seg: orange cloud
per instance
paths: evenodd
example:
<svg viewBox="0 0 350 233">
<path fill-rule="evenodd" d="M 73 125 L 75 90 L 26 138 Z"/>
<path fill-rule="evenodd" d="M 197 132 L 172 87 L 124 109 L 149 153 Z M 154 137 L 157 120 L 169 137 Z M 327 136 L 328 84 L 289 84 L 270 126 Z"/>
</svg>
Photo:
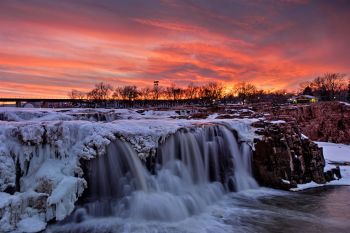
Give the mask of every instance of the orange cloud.
<svg viewBox="0 0 350 233">
<path fill-rule="evenodd" d="M 74 2 L 66 0 L 51 2 L 42 0 L 34 1 L 29 0 L 20 4 L 15 1 L 4 1 L 0 3 L 0 96 L 46 96 L 65 97 L 69 89 L 90 90 L 96 82 L 105 81 L 115 86 L 133 84 L 140 86 L 151 86 L 154 80 L 160 80 L 161 85 L 168 85 L 173 82 L 183 86 L 191 82 L 200 84 L 211 81 L 218 81 L 230 86 L 239 81 L 249 81 L 264 89 L 295 89 L 299 83 L 325 72 L 350 72 L 350 52 L 347 44 L 350 38 L 346 23 L 350 20 L 348 12 L 349 5 L 340 0 L 329 2 L 316 2 L 301 0 L 281 0 L 272 5 L 267 5 L 262 2 L 234 1 L 212 1 L 206 0 L 185 4 L 180 1 L 144 1 L 138 0 L 133 4 L 126 1 Z"/>
</svg>

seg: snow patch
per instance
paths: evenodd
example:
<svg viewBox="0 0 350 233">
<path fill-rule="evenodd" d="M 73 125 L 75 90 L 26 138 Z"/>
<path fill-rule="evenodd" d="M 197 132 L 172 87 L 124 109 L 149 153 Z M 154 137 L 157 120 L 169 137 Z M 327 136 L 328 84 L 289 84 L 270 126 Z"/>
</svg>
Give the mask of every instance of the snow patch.
<svg viewBox="0 0 350 233">
<path fill-rule="evenodd" d="M 275 124 L 284 124 L 287 122 L 283 120 L 276 120 L 274 121 L 270 121 L 270 123 Z"/>
<path fill-rule="evenodd" d="M 290 184 L 290 181 L 289 180 L 281 179 L 283 183 L 288 184 Z"/>
<path fill-rule="evenodd" d="M 39 232 L 45 229 L 47 224 L 41 220 L 36 217 L 32 217 L 30 218 L 26 218 L 20 221 L 19 221 L 17 226 L 18 228 L 17 230 L 18 232 L 31 233 Z"/>
<path fill-rule="evenodd" d="M 340 165 L 343 164 L 350 164 L 350 145 L 340 144 L 325 142 L 316 142 L 318 146 L 323 148 L 323 152 L 326 163 L 325 170 L 326 171 L 336 167 L 335 163 L 339 165 L 342 177 L 341 179 L 328 182 L 325 184 L 319 184 L 312 182 L 305 184 L 298 184 L 297 188 L 292 188 L 291 191 L 297 191 L 328 185 L 350 185 L 350 165 Z"/>
</svg>

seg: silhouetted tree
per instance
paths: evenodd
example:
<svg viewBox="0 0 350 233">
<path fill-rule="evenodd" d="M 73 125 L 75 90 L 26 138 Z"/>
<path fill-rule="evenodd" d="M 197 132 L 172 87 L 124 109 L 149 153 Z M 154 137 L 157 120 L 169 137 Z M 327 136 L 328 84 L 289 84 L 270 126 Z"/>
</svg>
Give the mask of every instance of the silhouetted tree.
<svg viewBox="0 0 350 233">
<path fill-rule="evenodd" d="M 340 92 L 345 89 L 346 85 L 346 83 L 344 77 L 346 76 L 345 74 L 337 73 L 325 73 L 325 74 L 321 76 L 316 78 L 310 83 L 310 87 L 312 88 L 313 92 L 316 96 L 320 97 L 321 100 L 332 100 L 336 99 L 337 95 L 339 99 L 339 96 Z"/>
<path fill-rule="evenodd" d="M 203 99 L 211 102 L 217 100 L 221 98 L 223 93 L 223 87 L 222 85 L 217 83 L 218 82 L 211 82 L 201 87 L 200 93 L 200 97 Z"/>
<path fill-rule="evenodd" d="M 151 97 L 152 92 L 151 88 L 147 87 L 143 88 L 142 88 L 139 93 L 140 97 L 144 100 L 148 100 L 152 98 Z"/>
<path fill-rule="evenodd" d="M 308 95 L 312 96 L 313 94 L 312 88 L 309 86 L 305 87 L 305 88 L 302 93 L 304 95 Z"/>
<path fill-rule="evenodd" d="M 174 100 L 174 101 L 179 99 L 182 93 L 183 92 L 181 88 L 177 87 L 175 83 L 172 83 L 171 86 L 166 88 L 165 90 L 165 94 L 167 98 L 167 99 L 171 99 Z"/>
<path fill-rule="evenodd" d="M 159 81 L 154 81 L 153 92 L 152 90 L 153 98 L 154 100 L 158 100 L 160 96 L 160 95 L 163 90 L 159 85 Z"/>
<path fill-rule="evenodd" d="M 136 86 L 125 86 L 119 89 L 120 93 L 120 95 L 124 100 L 128 100 L 131 101 L 136 99 L 139 95 L 139 93 Z"/>
<path fill-rule="evenodd" d="M 73 89 L 72 91 L 68 93 L 68 97 L 71 99 L 79 100 L 83 100 L 85 98 L 86 94 L 85 92 L 84 94 L 84 92 Z"/>
<path fill-rule="evenodd" d="M 184 91 L 185 98 L 191 100 L 198 98 L 199 93 L 200 89 L 200 88 L 196 86 L 191 82 Z"/>
<path fill-rule="evenodd" d="M 101 82 L 97 84 L 96 84 L 94 89 L 90 91 L 87 95 L 88 99 L 92 100 L 96 102 L 102 102 L 108 100 L 110 94 L 113 89 L 111 85 Z"/>
<path fill-rule="evenodd" d="M 310 87 L 312 91 L 311 82 L 309 81 L 305 81 L 300 83 L 299 84 L 299 88 L 298 93 L 302 94 L 307 87 Z"/>
<path fill-rule="evenodd" d="M 118 100 L 122 99 L 121 93 L 122 91 L 122 87 L 116 87 L 112 95 L 112 99 L 114 100 Z"/>
<path fill-rule="evenodd" d="M 253 98 L 254 95 L 257 94 L 257 88 L 253 84 L 245 82 L 240 82 L 236 84 L 234 88 L 235 92 L 240 100 L 244 103 L 248 100 Z"/>
</svg>

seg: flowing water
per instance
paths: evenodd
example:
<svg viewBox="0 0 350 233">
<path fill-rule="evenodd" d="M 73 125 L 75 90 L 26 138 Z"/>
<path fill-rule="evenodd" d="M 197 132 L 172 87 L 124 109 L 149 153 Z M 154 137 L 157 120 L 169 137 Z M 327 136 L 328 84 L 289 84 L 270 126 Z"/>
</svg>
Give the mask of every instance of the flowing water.
<svg viewBox="0 0 350 233">
<path fill-rule="evenodd" d="M 193 129 L 182 130 L 171 136 L 159 148 L 157 152 L 157 160 L 153 173 L 149 172 L 128 143 L 118 140 L 109 145 L 106 155 L 91 161 L 87 166 L 86 177 L 89 185 L 81 204 L 68 219 L 51 227 L 48 231 L 59 232 L 236 232 L 293 232 L 288 230 L 298 229 L 300 221 L 307 226 L 317 225 L 322 215 L 315 214 L 322 202 L 330 201 L 326 198 L 318 198 L 314 201 L 314 195 L 304 194 L 294 194 L 259 188 L 251 174 L 251 149 L 246 143 L 238 142 L 234 134 L 223 126 L 215 126 L 211 125 Z M 337 221 L 340 216 L 335 216 L 336 221 L 327 223 L 322 229 L 342 229 Z M 318 228 L 311 227 L 308 232 L 319 232 L 313 230 Z"/>
</svg>

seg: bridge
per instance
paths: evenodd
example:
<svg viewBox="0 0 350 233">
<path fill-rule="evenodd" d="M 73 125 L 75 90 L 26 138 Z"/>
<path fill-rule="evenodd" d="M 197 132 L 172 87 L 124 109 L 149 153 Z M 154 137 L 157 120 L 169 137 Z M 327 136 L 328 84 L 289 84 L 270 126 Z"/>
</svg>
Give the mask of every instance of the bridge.
<svg viewBox="0 0 350 233">
<path fill-rule="evenodd" d="M 64 99 L 56 98 L 0 98 L 0 103 L 16 103 L 16 107 L 22 107 L 22 104 L 25 103 L 36 103 L 40 102 L 43 103 L 79 103 L 86 102 L 86 100 L 72 99 L 67 99 L 69 98 Z"/>
<path fill-rule="evenodd" d="M 0 98 L 0 106 L 5 103 L 10 104 L 15 104 L 16 107 L 22 107 L 26 103 L 38 103 L 42 107 L 50 107 L 61 108 L 78 106 L 83 107 L 90 107 L 97 108 L 95 107 L 112 108 L 132 108 L 157 107 L 165 107 L 163 108 L 171 107 L 187 105 L 190 106 L 202 106 L 213 105 L 212 101 L 198 99 L 190 100 L 110 100 L 104 100 L 106 101 L 98 100 L 77 99 L 61 98 L 4 98 Z M 219 105 L 219 102 L 215 103 Z"/>
</svg>

